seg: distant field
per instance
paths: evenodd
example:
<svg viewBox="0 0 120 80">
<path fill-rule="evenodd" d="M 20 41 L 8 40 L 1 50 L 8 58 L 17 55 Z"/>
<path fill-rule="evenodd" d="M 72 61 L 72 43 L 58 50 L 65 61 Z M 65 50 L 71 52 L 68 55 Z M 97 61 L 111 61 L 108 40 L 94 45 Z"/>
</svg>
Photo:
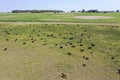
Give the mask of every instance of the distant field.
<svg viewBox="0 0 120 80">
<path fill-rule="evenodd" d="M 0 22 L 75 22 L 79 23 L 77 22 L 82 23 L 119 23 L 120 21 L 120 13 L 62 13 L 58 14 L 50 13 L 41 13 L 39 14 L 35 13 L 33 14 L 27 13 L 25 14 L 0 14 Z M 99 19 L 85 19 L 75 18 L 80 16 L 100 16 L 111 17 L 113 18 L 103 19 L 105 18 L 101 19 L 103 18 Z"/>
<path fill-rule="evenodd" d="M 36 24 L 32 23 L 24 24 L 26 23 L 20 24 L 14 23 L 16 24 L 10 23 L 0 23 L 0 79 L 3 80 L 120 80 L 120 76 L 119 72 L 120 68 L 120 25 L 96 25 L 76 24 Z M 51 14 L 0 14 L 0 21 L 16 22 L 17 21 L 24 22 L 24 21 L 28 22 L 43 21 L 48 21 L 44 19 L 60 19 L 61 21 L 74 22 L 85 22 L 83 21 L 90 22 L 120 22 L 119 18 L 104 20 L 84 20 L 74 19 L 71 17 L 82 15 L 101 15 L 106 16 L 119 17 L 119 14 L 114 13 L 111 13 L 107 14 L 55 14 L 57 15 Z M 62 73 L 67 76 L 66 77 L 61 74 Z"/>
</svg>

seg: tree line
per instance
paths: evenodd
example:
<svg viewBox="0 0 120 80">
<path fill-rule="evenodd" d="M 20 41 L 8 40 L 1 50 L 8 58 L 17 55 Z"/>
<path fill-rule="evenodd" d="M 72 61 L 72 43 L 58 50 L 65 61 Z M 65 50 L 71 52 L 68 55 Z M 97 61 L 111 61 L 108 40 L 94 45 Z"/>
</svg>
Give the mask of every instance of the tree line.
<svg viewBox="0 0 120 80">
<path fill-rule="evenodd" d="M 12 10 L 12 13 L 46 13 L 50 12 L 57 13 L 63 12 L 65 11 L 59 10 Z"/>
<path fill-rule="evenodd" d="M 62 10 L 13 10 L 10 12 L 15 13 L 51 13 L 49 12 L 55 13 L 66 12 Z M 74 12 L 88 13 L 98 13 L 103 12 L 103 13 L 116 12 L 120 12 L 120 10 L 112 11 L 99 11 L 96 9 L 94 9 L 88 10 L 83 9 L 78 11 L 73 10 L 69 11 L 73 13 Z"/>
<path fill-rule="evenodd" d="M 78 11 L 72 10 L 69 12 L 75 12 L 88 13 L 105 13 L 116 12 L 120 12 L 120 10 L 112 11 L 99 11 L 96 9 L 94 9 L 88 10 L 83 9 Z"/>
</svg>

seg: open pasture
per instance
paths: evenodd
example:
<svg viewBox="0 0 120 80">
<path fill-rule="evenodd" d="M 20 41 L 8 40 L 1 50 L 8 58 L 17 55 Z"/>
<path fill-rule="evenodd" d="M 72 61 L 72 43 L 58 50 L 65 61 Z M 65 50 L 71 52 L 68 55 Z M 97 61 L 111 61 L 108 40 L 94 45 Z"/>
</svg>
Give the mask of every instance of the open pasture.
<svg viewBox="0 0 120 80">
<path fill-rule="evenodd" d="M 95 25 L 73 24 L 31 24 L 20 24 L 4 23 L 0 23 L 0 79 L 3 80 L 120 80 L 120 30 L 120 26 L 118 25 Z M 37 16 L 39 15 L 29 14 L 25 14 L 21 15 L 17 14 L 3 14 L 6 16 L 12 16 L 11 21 L 18 20 L 18 21 L 22 20 L 24 15 L 25 15 L 24 21 L 35 21 L 31 16 L 29 20 L 25 17 L 32 15 Z M 3 20 L 0 16 L 1 21 L 9 21 L 9 18 Z M 54 16 L 62 16 L 62 14 L 57 14 Z M 19 16 L 17 15 L 21 16 L 19 18 L 13 16 Z M 63 15 L 66 16 L 72 15 L 74 14 L 70 14 L 68 15 Z M 51 15 L 53 14 L 49 14 L 47 15 Z M 88 22 L 90 22 L 89 19 Z M 48 14 L 43 14 L 46 15 Z M 35 20 L 38 21 L 40 20 Z"/>
<path fill-rule="evenodd" d="M 87 23 L 119 23 L 120 21 L 120 13 L 61 13 L 57 14 L 51 13 L 22 13 L 16 14 L 10 13 L 8 14 L 0 14 L 0 22 L 72 22 Z M 93 16 L 93 17 L 92 19 L 86 18 L 86 16 Z M 82 16 L 82 18 L 78 18 L 80 17 Z M 84 15 L 85 17 L 85 18 L 83 17 Z M 94 17 L 96 16 L 97 18 Z"/>
</svg>

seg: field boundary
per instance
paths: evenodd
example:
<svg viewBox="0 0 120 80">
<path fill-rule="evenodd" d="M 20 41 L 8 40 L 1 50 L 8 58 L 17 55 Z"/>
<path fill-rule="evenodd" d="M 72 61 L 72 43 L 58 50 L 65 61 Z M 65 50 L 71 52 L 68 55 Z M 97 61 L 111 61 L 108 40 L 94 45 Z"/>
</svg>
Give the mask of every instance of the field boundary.
<svg viewBox="0 0 120 80">
<path fill-rule="evenodd" d="M 120 25 L 120 23 L 82 23 L 68 22 L 0 22 L 0 24 L 15 24 L 15 25 L 19 24 L 17 25 L 22 24 L 20 25 L 25 24 L 66 24 L 73 25 L 77 24 L 86 25 Z"/>
</svg>

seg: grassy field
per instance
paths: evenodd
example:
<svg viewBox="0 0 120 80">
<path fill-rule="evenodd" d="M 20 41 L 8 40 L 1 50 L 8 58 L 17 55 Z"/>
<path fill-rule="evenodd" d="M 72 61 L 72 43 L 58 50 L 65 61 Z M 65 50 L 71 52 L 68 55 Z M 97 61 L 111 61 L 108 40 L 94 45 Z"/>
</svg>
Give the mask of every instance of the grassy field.
<svg viewBox="0 0 120 80">
<path fill-rule="evenodd" d="M 120 80 L 120 74 L 118 73 L 120 68 L 120 25 L 96 25 L 76 24 L 35 24 L 29 23 L 25 24 L 25 23 L 21 24 L 5 23 L 0 23 L 0 79 L 3 80 Z M 17 21 L 28 21 L 32 22 L 39 21 L 44 21 L 43 19 L 55 18 L 60 17 L 61 21 L 73 22 L 81 21 L 79 22 L 84 22 L 84 20 L 79 20 L 70 18 L 67 18 L 71 16 L 82 15 L 82 14 L 55 14 L 57 15 L 51 14 L 43 14 L 44 15 L 42 18 L 42 14 L 4 14 L 0 14 L 0 21 L 16 22 Z M 96 22 L 118 22 L 119 18 L 111 20 L 96 20 Z M 109 13 L 108 16 L 119 16 L 118 14 L 114 15 L 111 15 L 115 13 Z M 87 22 L 94 22 L 94 20 L 85 20 Z M 60 74 L 63 73 L 64 75 Z M 107 14 L 102 14 L 105 15 Z"/>
<path fill-rule="evenodd" d="M 9 13 L 11 14 L 0 14 L 0 22 L 75 22 L 79 23 L 77 22 L 82 23 L 119 23 L 120 21 L 120 13 L 61 13 L 59 14 L 47 13 L 35 14 L 37 13 L 32 14 L 28 13 L 24 14 L 26 13 L 22 14 L 24 13 L 18 14 L 13 14 Z M 114 18 L 106 19 L 96 19 L 92 20 L 92 19 L 89 20 L 85 19 L 81 19 L 75 18 L 77 16 L 105 16 L 112 17 Z"/>
</svg>

